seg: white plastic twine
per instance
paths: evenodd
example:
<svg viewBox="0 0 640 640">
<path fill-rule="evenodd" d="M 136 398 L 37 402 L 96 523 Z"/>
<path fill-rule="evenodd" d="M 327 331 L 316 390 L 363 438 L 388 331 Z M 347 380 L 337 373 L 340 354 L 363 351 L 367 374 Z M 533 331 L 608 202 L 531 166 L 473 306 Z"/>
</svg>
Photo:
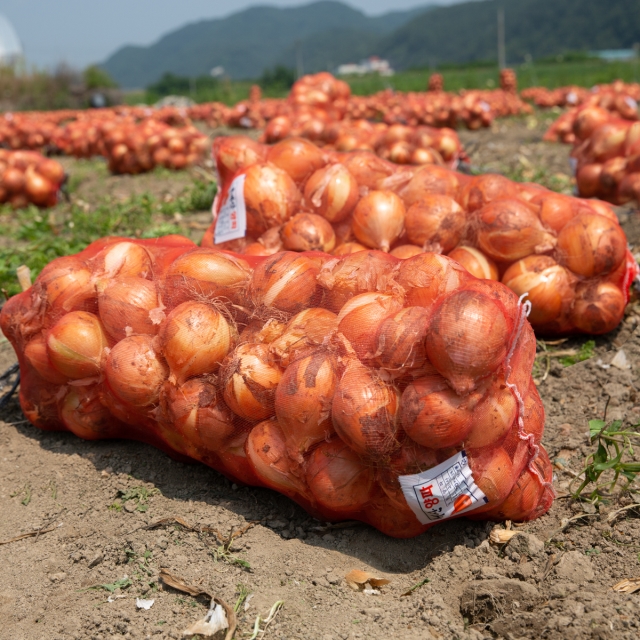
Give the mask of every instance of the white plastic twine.
<svg viewBox="0 0 640 640">
<path fill-rule="evenodd" d="M 520 296 L 518 303 L 519 313 L 516 331 L 509 351 L 506 358 L 506 368 L 505 383 L 511 390 L 516 398 L 518 405 L 518 437 L 527 443 L 531 456 L 527 465 L 530 472 L 536 476 L 543 487 L 550 490 L 555 498 L 556 494 L 554 489 L 552 483 L 546 481 L 534 463 L 539 454 L 539 447 L 535 442 L 534 434 L 526 434 L 524 431 L 524 401 L 520 392 L 516 384 L 509 382 L 509 378 L 512 372 L 511 363 L 511 359 L 520 339 L 525 321 L 531 312 L 532 302 L 524 299 L 529 295 L 528 292 Z"/>
</svg>

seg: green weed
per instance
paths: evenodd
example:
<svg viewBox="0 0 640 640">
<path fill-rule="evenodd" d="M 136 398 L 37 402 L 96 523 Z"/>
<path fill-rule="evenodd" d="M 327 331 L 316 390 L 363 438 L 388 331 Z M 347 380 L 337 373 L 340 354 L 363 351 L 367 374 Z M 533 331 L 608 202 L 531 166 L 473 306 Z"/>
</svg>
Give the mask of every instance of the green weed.
<svg viewBox="0 0 640 640">
<path fill-rule="evenodd" d="M 576 355 L 571 355 L 560 358 L 558 362 L 567 367 L 592 358 L 595 354 L 595 340 L 589 340 L 583 344 Z"/>
</svg>

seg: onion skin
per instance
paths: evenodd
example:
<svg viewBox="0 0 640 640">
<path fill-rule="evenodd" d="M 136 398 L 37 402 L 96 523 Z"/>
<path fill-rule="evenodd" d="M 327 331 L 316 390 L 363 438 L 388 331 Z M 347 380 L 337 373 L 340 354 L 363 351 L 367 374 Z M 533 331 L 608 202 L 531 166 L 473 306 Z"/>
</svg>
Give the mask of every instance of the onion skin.
<svg viewBox="0 0 640 640">
<path fill-rule="evenodd" d="M 315 213 L 323 217 L 332 223 L 337 223 L 346 219 L 354 209 L 360 197 L 357 181 L 344 165 L 338 163 L 320 169 L 311 175 L 304 188 L 304 199 L 307 206 L 312 208 Z"/>
<path fill-rule="evenodd" d="M 436 369 L 450 384 L 457 393 L 463 395 L 475 390 L 478 380 L 493 372 L 502 364 L 507 353 L 511 330 L 510 324 L 499 305 L 487 295 L 468 289 L 463 289 L 449 295 L 437 304 L 431 316 L 429 332 L 426 343 L 427 356 Z"/>
<path fill-rule="evenodd" d="M 316 278 L 320 270 L 311 259 L 293 252 L 280 252 L 266 259 L 255 269 L 250 284 L 249 293 L 255 306 L 277 309 L 286 313 L 297 313 L 305 308 L 312 307 L 319 297 L 319 293 Z"/>
<path fill-rule="evenodd" d="M 568 222 L 558 236 L 558 249 L 559 262 L 575 273 L 588 278 L 608 273 L 616 269 L 624 259 L 626 252 L 626 238 L 619 224 L 598 214 L 580 214 Z"/>
<path fill-rule="evenodd" d="M 306 453 L 312 446 L 329 438 L 335 432 L 331 420 L 331 405 L 338 377 L 337 359 L 327 351 L 319 349 L 291 363 L 286 369 L 275 392 L 275 412 L 286 441 L 287 448 L 292 459 L 302 462 L 302 454 Z"/>
<path fill-rule="evenodd" d="M 576 289 L 575 299 L 571 315 L 571 321 L 576 328 L 586 333 L 596 335 L 607 333 L 615 328 L 621 322 L 626 304 L 624 293 L 614 284 L 607 282 L 595 282 L 580 283 Z"/>
<path fill-rule="evenodd" d="M 111 350 L 107 358 L 105 368 L 105 375 L 109 387 L 115 396 L 132 407 L 137 408 L 149 407 L 158 403 L 161 388 L 168 377 L 169 371 L 164 361 L 155 348 L 154 338 L 145 335 L 126 337 L 116 344 Z"/>
<path fill-rule="evenodd" d="M 473 411 L 481 396 L 476 393 L 464 397 L 459 395 L 449 387 L 445 379 L 436 375 L 416 380 L 409 385 L 402 394 L 400 413 L 401 422 L 404 430 L 411 439 L 423 446 L 432 449 L 442 449 L 460 444 L 468 436 L 473 426 Z"/>
<path fill-rule="evenodd" d="M 494 261 L 489 258 L 477 249 L 467 246 L 459 246 L 449 253 L 448 257 L 454 260 L 464 267 L 469 273 L 477 278 L 493 280 L 499 280 L 499 273 L 498 268 Z"/>
<path fill-rule="evenodd" d="M 159 337 L 163 355 L 168 363 L 171 373 L 170 381 L 181 384 L 191 377 L 215 372 L 233 345 L 234 337 L 231 328 L 220 312 L 208 305 L 195 302 L 185 302 L 172 310 L 163 324 Z"/>
<path fill-rule="evenodd" d="M 240 345 L 227 356 L 221 367 L 220 378 L 225 402 L 236 414 L 248 420 L 256 421 L 265 419 L 273 415 L 274 411 L 275 390 L 282 376 L 282 370 L 270 361 L 267 345 L 246 343 Z"/>
<path fill-rule="evenodd" d="M 104 351 L 108 344 L 104 328 L 98 317 L 91 313 L 80 311 L 72 311 L 61 318 L 50 330 L 47 337 L 47 348 L 49 359 L 57 371 L 71 379 L 81 379 L 96 376 L 101 373 Z"/>
<path fill-rule="evenodd" d="M 457 246 L 462 236 L 466 223 L 466 214 L 457 202 L 449 196 L 433 194 L 425 194 L 421 199 L 415 202 L 407 209 L 405 217 L 405 227 L 407 237 L 412 244 L 420 246 L 427 245 L 442 253 L 447 253 Z"/>
<path fill-rule="evenodd" d="M 397 389 L 381 380 L 372 370 L 353 359 L 348 363 L 345 371 L 336 388 L 332 405 L 332 420 L 337 433 L 355 452 L 369 459 L 380 459 L 389 454 L 398 446 L 397 436 L 398 428 L 397 412 L 399 405 L 399 398 Z"/>
<path fill-rule="evenodd" d="M 96 440 L 111 436 L 113 432 L 114 420 L 109 411 L 101 402 L 98 388 L 94 386 L 70 387 L 62 402 L 60 409 L 60 417 L 66 427 L 77 436 L 89 440 Z"/>
<path fill-rule="evenodd" d="M 287 138 L 269 148 L 267 152 L 267 161 L 285 171 L 293 180 L 296 184 L 301 185 L 316 171 L 325 165 L 325 160 L 321 151 L 316 145 L 302 138 Z"/>
<path fill-rule="evenodd" d="M 313 451 L 306 465 L 306 482 L 315 501 L 323 508 L 335 512 L 355 513 L 365 508 L 371 497 L 373 489 L 374 475 L 371 468 L 363 465 L 357 455 L 338 438 L 330 442 L 323 443 Z"/>
<path fill-rule="evenodd" d="M 283 248 L 290 251 L 320 251 L 329 253 L 334 249 L 336 242 L 335 232 L 327 220 L 321 216 L 310 213 L 299 213 L 290 218 L 282 227 L 281 233 Z"/>
<path fill-rule="evenodd" d="M 372 248 L 388 252 L 393 242 L 402 235 L 404 229 L 405 213 L 405 207 L 401 199 L 394 193 L 390 191 L 372 191 L 358 201 L 353 214 L 353 232 L 356 238 L 363 244 Z"/>
<path fill-rule="evenodd" d="M 355 296 L 343 306 L 337 318 L 337 329 L 349 342 L 361 361 L 366 361 L 372 358 L 376 352 L 376 332 L 381 321 L 389 315 L 397 313 L 402 307 L 401 302 L 395 297 L 391 295 L 378 293 L 365 293 Z"/>
</svg>

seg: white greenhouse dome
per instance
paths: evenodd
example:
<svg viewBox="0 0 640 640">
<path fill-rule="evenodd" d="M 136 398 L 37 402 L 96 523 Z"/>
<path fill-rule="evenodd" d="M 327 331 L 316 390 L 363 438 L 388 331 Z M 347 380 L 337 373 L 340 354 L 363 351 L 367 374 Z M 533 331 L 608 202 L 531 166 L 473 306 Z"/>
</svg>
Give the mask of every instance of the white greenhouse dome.
<svg viewBox="0 0 640 640">
<path fill-rule="evenodd" d="M 22 56 L 22 47 L 17 34 L 14 28 L 7 18 L 0 14 L 0 64 L 12 63 Z"/>
</svg>

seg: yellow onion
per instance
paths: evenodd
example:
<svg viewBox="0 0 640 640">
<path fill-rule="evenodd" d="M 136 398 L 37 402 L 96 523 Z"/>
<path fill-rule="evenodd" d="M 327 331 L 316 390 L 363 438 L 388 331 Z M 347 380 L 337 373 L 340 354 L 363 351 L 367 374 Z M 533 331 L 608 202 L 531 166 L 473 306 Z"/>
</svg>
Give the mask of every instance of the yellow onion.
<svg viewBox="0 0 640 640">
<path fill-rule="evenodd" d="M 390 315 L 398 312 L 402 307 L 401 301 L 393 295 L 373 292 L 356 295 L 343 306 L 337 318 L 337 330 L 345 336 L 360 359 L 364 361 L 372 358 L 376 352 L 376 337 L 378 328 L 383 319 Z"/>
<path fill-rule="evenodd" d="M 503 362 L 507 354 L 511 335 L 511 328 L 500 304 L 488 295 L 468 288 L 450 294 L 437 304 L 431 316 L 429 331 L 426 343 L 427 356 L 436 369 L 450 384 L 457 393 L 465 394 L 475 389 L 479 380 L 495 371 Z"/>
<path fill-rule="evenodd" d="M 528 294 L 527 298 L 532 305 L 529 321 L 534 324 L 544 324 L 558 320 L 564 306 L 569 306 L 573 297 L 570 275 L 566 269 L 558 264 L 550 256 L 538 256 L 534 255 L 522 259 L 510 266 L 504 274 L 502 282 L 518 295 Z"/>
<path fill-rule="evenodd" d="M 348 254 L 356 253 L 362 251 L 366 251 L 367 247 L 359 243 L 355 242 L 346 242 L 341 244 L 330 253 L 335 256 L 350 255 Z"/>
<path fill-rule="evenodd" d="M 419 254 L 424 253 L 424 249 L 420 246 L 409 244 L 404 245 L 400 245 L 396 247 L 390 251 L 390 255 L 391 255 L 400 259 L 407 259 Z M 334 256 L 336 253 L 334 250 Z"/>
<path fill-rule="evenodd" d="M 424 342 L 428 327 L 428 311 L 422 307 L 405 307 L 394 314 L 386 317 L 379 324 L 373 343 L 375 351 L 372 360 L 374 366 L 387 372 L 390 377 L 395 377 L 406 374 L 411 370 L 419 369 L 426 364 L 426 354 Z"/>
<path fill-rule="evenodd" d="M 473 412 L 481 396 L 477 393 L 461 396 L 451 389 L 444 378 L 438 375 L 417 379 L 406 387 L 401 397 L 400 416 L 402 427 L 409 437 L 420 445 L 433 449 L 440 449 L 457 445 L 464 441 L 473 427 Z"/>
<path fill-rule="evenodd" d="M 405 215 L 405 208 L 401 199 L 391 191 L 372 191 L 360 199 L 354 210 L 352 220 L 353 232 L 357 239 L 366 246 L 388 252 L 393 242 L 402 235 L 404 229 Z"/>
<path fill-rule="evenodd" d="M 432 194 L 425 194 L 421 199 L 415 202 L 407 209 L 405 217 L 405 226 L 407 238 L 415 245 L 422 246 L 427 245 L 437 252 L 446 253 L 453 249 L 460 241 L 466 224 L 466 216 L 464 211 L 454 199 L 446 195 Z"/>
<path fill-rule="evenodd" d="M 557 233 L 564 227 L 567 222 L 575 216 L 577 212 L 574 206 L 575 199 L 561 194 L 545 194 L 541 197 L 534 199 L 534 202 L 540 203 L 540 219 L 543 224 Z"/>
<path fill-rule="evenodd" d="M 316 307 L 312 307 L 300 312 L 291 319 L 282 333 L 270 341 L 269 351 L 279 362 L 285 368 L 296 358 L 299 353 L 308 348 L 321 345 L 330 338 L 337 326 L 337 315 L 327 309 Z"/>
<path fill-rule="evenodd" d="M 576 182 L 578 189 L 579 195 L 583 197 L 589 198 L 598 196 L 601 189 L 601 187 L 599 179 L 602 172 L 603 165 L 600 163 L 588 163 L 580 166 L 576 173 Z"/>
<path fill-rule="evenodd" d="M 392 271 L 398 260 L 380 251 L 363 251 L 347 255 L 345 257 L 327 262 L 323 267 L 317 279 L 319 284 L 325 289 L 325 306 L 332 311 L 338 313 L 347 302 L 354 296 L 358 294 L 368 292 L 387 291 L 392 284 Z"/>
<path fill-rule="evenodd" d="M 336 163 L 320 169 L 311 175 L 304 188 L 304 196 L 306 204 L 316 213 L 327 219 L 331 223 L 339 222 L 345 219 L 353 210 L 360 197 L 359 193 L 358 184 L 353 176 L 343 164 Z"/>
<path fill-rule="evenodd" d="M 511 389 L 498 379 L 488 390 L 483 399 L 478 403 L 473 412 L 472 423 L 472 428 L 464 442 L 465 448 L 475 449 L 491 445 L 500 441 L 512 427 L 517 428 L 514 423 L 517 417 L 518 406 L 517 401 Z"/>
<path fill-rule="evenodd" d="M 602 282 L 587 282 L 579 284 L 576 289 L 575 299 L 571 314 L 571 321 L 575 327 L 589 334 L 604 334 L 614 329 L 622 319 L 626 302 L 624 294 L 614 283 Z"/>
<path fill-rule="evenodd" d="M 397 388 L 385 382 L 371 369 L 363 365 L 353 357 L 349 362 L 336 388 L 332 405 L 332 420 L 337 433 L 356 453 L 371 459 L 380 459 L 392 452 L 397 446 L 399 395 Z"/>
<path fill-rule="evenodd" d="M 517 199 L 519 194 L 518 189 L 518 184 L 503 176 L 495 174 L 485 174 L 472 178 L 460 191 L 458 200 L 465 211 L 472 212 L 481 209 L 489 203 L 496 200 L 511 199 Z"/>
<path fill-rule="evenodd" d="M 101 439 L 112 435 L 114 420 L 109 411 L 100 401 L 100 393 L 98 387 L 93 386 L 70 387 L 61 404 L 60 411 L 60 418 L 68 429 L 77 436 L 89 440 Z"/>
<path fill-rule="evenodd" d="M 293 252 L 280 252 L 263 260 L 255 269 L 250 284 L 249 293 L 255 306 L 275 309 L 288 313 L 296 313 L 305 308 L 311 307 L 318 296 L 318 289 L 316 280 L 319 270 L 313 260 Z"/>
<path fill-rule="evenodd" d="M 97 254 L 93 260 L 96 269 L 101 277 L 136 277 L 145 278 L 152 273 L 152 261 L 146 248 L 138 244 L 132 242 L 122 241 L 110 245 Z"/>
<path fill-rule="evenodd" d="M 65 175 L 64 169 L 60 163 L 50 158 L 44 158 L 38 162 L 36 169 L 38 173 L 55 185 L 60 185 L 64 179 Z"/>
<path fill-rule="evenodd" d="M 305 139 L 292 137 L 281 141 L 269 148 L 267 152 L 267 161 L 285 171 L 298 185 L 302 184 L 316 171 L 326 164 L 323 154 L 317 146 Z"/>
<path fill-rule="evenodd" d="M 301 195 L 293 179 L 283 170 L 271 164 L 263 164 L 259 165 L 253 165 L 247 169 L 244 187 L 244 195 L 247 218 L 247 234 L 254 237 L 258 237 L 269 229 L 282 224 L 292 216 L 298 209 L 301 199 Z"/>
<path fill-rule="evenodd" d="M 239 344 L 245 343 L 268 344 L 278 339 L 284 332 L 287 326 L 286 324 L 274 318 L 271 318 L 266 321 L 256 319 L 250 322 L 242 331 L 238 339 Z"/>
<path fill-rule="evenodd" d="M 464 267 L 471 275 L 481 279 L 498 280 L 499 276 L 497 265 L 480 251 L 475 248 L 467 246 L 459 246 L 449 253 L 448 257 L 454 260 Z"/>
<path fill-rule="evenodd" d="M 260 236 L 256 242 L 249 245 L 244 249 L 243 253 L 246 255 L 258 255 L 263 256 L 272 255 L 282 250 L 283 248 L 282 239 L 280 234 L 282 227 L 275 227 L 270 229 Z"/>
<path fill-rule="evenodd" d="M 25 172 L 25 180 L 24 189 L 26 194 L 31 202 L 37 205 L 46 206 L 50 204 L 53 195 L 54 197 L 58 187 L 38 172 L 34 166 L 28 166 Z"/>
<path fill-rule="evenodd" d="M 162 353 L 168 364 L 171 374 L 170 381 L 180 385 L 191 377 L 215 372 L 231 348 L 234 340 L 234 333 L 222 314 L 211 306 L 196 302 L 185 302 L 173 309 L 162 326 L 159 336 Z"/>
<path fill-rule="evenodd" d="M 498 200 L 485 206 L 477 212 L 478 223 L 477 236 L 478 247 L 492 259 L 500 261 L 513 261 L 534 253 L 544 253 L 554 248 L 556 243 L 556 237 L 544 229 L 538 217 L 532 211 L 529 205 L 517 200 Z"/>
<path fill-rule="evenodd" d="M 344 512 L 355 513 L 366 508 L 373 491 L 374 475 L 373 470 L 362 463 L 356 454 L 339 439 L 323 443 L 314 450 L 309 459 L 306 466 L 306 481 L 316 502 L 323 508 L 335 512 Z"/>
<path fill-rule="evenodd" d="M 353 176 L 361 187 L 365 187 L 369 189 L 377 189 L 380 181 L 386 179 L 397 171 L 397 166 L 369 151 L 357 151 L 347 154 L 342 158 L 342 162 Z"/>
<path fill-rule="evenodd" d="M 147 407 L 158 403 L 161 387 L 168 377 L 169 373 L 167 366 L 155 347 L 154 337 L 145 335 L 126 337 L 117 343 L 111 350 L 106 360 L 105 373 L 108 386 L 117 398 L 133 407 Z"/>
<path fill-rule="evenodd" d="M 619 224 L 601 215 L 588 213 L 578 215 L 565 225 L 558 236 L 558 251 L 559 261 L 574 273 L 589 278 L 594 276 L 608 273 L 616 269 L 624 259 L 626 252 L 626 238 Z"/>
<path fill-rule="evenodd" d="M 234 413 L 249 420 L 262 420 L 274 415 L 274 402 L 275 390 L 282 376 L 282 371 L 280 367 L 270 361 L 268 346 L 263 344 L 244 343 L 240 345 L 230 353 L 222 364 L 220 372 L 220 377 L 224 400 Z"/>
<path fill-rule="evenodd" d="M 300 213 L 291 217 L 281 228 L 281 236 L 284 250 L 293 251 L 316 251 L 331 252 L 335 246 L 336 240 L 335 233 L 330 223 L 322 216 L 311 213 Z"/>
<path fill-rule="evenodd" d="M 490 502 L 487 506 L 480 509 L 487 509 L 494 506 L 506 498 L 514 484 L 516 478 L 513 477 L 513 466 L 511 458 L 502 447 L 495 448 L 489 448 L 469 451 L 469 463 L 475 483 L 483 492 Z"/>
<path fill-rule="evenodd" d="M 104 328 L 98 317 L 91 313 L 80 311 L 73 311 L 63 316 L 50 330 L 47 337 L 47 349 L 49 357 L 53 365 L 59 372 L 72 379 L 80 379 L 98 376 L 101 372 L 101 366 L 108 343 Z"/>
<path fill-rule="evenodd" d="M 73 256 L 69 256 L 55 260 L 45 267 L 39 275 L 36 284 L 38 289 L 43 289 L 48 304 L 52 309 L 67 311 L 82 309 L 90 302 L 96 299 L 96 294 L 91 271 L 87 268 L 85 263 Z"/>
<path fill-rule="evenodd" d="M 431 307 L 438 297 L 456 290 L 469 278 L 467 272 L 454 261 L 447 257 L 432 253 L 423 253 L 403 261 L 399 267 L 394 280 L 405 290 L 405 304 L 410 306 Z"/>
<path fill-rule="evenodd" d="M 42 334 L 38 334 L 27 343 L 24 348 L 24 355 L 30 364 L 43 379 L 54 384 L 64 384 L 68 381 L 68 377 L 57 371 L 54 367 L 48 353 L 46 340 Z"/>
<path fill-rule="evenodd" d="M 240 170 L 264 160 L 265 152 L 265 147 L 247 136 L 240 135 L 217 138 L 214 144 L 215 156 L 223 178 L 231 176 Z"/>
<path fill-rule="evenodd" d="M 293 474 L 292 462 L 287 454 L 284 436 L 276 418 L 258 423 L 250 432 L 245 444 L 246 455 L 254 471 L 260 480 L 267 486 L 287 495 L 305 495 L 307 491 L 306 486 Z"/>
<path fill-rule="evenodd" d="M 98 305 L 100 317 L 108 334 L 117 341 L 131 335 L 155 335 L 158 331 L 160 324 L 165 317 L 157 292 L 155 283 L 140 277 L 121 277 L 110 281 L 100 281 L 97 287 L 99 292 L 98 299 Z"/>
<path fill-rule="evenodd" d="M 314 445 L 329 438 L 335 431 L 331 422 L 331 405 L 338 378 L 336 358 L 326 350 L 318 349 L 306 356 L 292 362 L 286 369 L 278 385 L 275 395 L 275 412 L 286 441 L 287 448 L 292 459 L 302 462 L 302 455 Z"/>
</svg>

